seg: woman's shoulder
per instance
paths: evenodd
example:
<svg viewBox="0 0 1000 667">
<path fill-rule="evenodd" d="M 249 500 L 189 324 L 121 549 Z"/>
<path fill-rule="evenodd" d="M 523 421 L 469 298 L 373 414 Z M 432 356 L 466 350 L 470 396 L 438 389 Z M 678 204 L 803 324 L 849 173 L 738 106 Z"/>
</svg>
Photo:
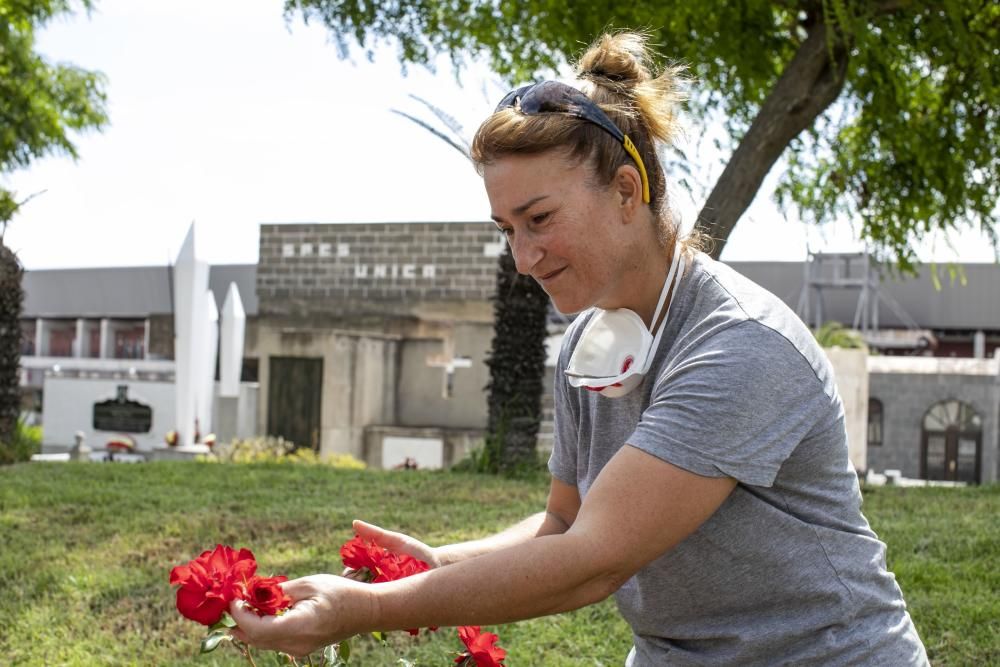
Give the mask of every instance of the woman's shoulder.
<svg viewBox="0 0 1000 667">
<path fill-rule="evenodd" d="M 828 394 L 832 392 L 832 375 L 826 358 L 811 332 L 794 311 L 778 297 L 725 264 L 700 253 L 694 259 L 689 277 L 691 282 L 685 291 L 683 309 L 684 326 L 678 334 L 679 345 L 674 354 L 690 353 L 699 355 L 710 349 L 720 353 L 732 353 L 731 362 L 747 367 L 755 366 L 755 360 L 763 367 L 773 369 L 778 363 L 790 372 L 797 368 L 809 375 L 814 375 Z"/>
</svg>

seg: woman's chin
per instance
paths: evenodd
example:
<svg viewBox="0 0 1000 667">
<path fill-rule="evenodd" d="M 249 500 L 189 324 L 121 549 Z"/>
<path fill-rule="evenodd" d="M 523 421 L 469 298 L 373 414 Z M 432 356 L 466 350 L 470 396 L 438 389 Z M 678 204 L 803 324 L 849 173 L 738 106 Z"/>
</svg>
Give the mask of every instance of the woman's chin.
<svg viewBox="0 0 1000 667">
<path fill-rule="evenodd" d="M 588 308 L 592 305 L 578 298 L 572 298 L 566 295 L 555 295 L 548 293 L 553 305 L 559 313 L 566 315 L 574 314 L 580 312 Z"/>
</svg>

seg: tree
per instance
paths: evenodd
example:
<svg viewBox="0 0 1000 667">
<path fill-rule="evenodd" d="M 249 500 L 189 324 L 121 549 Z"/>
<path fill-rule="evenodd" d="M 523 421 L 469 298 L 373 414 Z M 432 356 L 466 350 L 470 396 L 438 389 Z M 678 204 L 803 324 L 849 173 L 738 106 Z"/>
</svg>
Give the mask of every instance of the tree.
<svg viewBox="0 0 1000 667">
<path fill-rule="evenodd" d="M 855 331 L 845 328 L 841 323 L 833 321 L 829 321 L 813 331 L 814 336 L 821 347 L 828 348 L 837 347 L 847 349 L 857 349 L 866 347 L 865 343 L 860 334 Z"/>
<path fill-rule="evenodd" d="M 344 54 L 353 41 L 369 49 L 378 41 L 396 42 L 402 62 L 428 63 L 439 53 L 449 53 L 459 65 L 467 54 L 488 53 L 497 72 L 513 83 L 570 60 L 597 35 L 612 27 L 652 26 L 653 42 L 674 59 L 686 63 L 698 81 L 690 106 L 695 114 L 721 114 L 735 148 L 700 211 L 699 226 L 717 241 L 714 255 L 719 256 L 736 222 L 752 201 L 768 171 L 783 154 L 788 165 L 777 190 L 779 201 L 819 223 L 845 216 L 860 223 L 860 234 L 879 258 L 894 257 L 905 271 L 913 268 L 912 241 L 933 230 L 953 230 L 977 224 L 997 246 L 997 203 L 1000 185 L 1000 5 L 993 0 L 707 0 L 695 3 L 673 0 L 581 4 L 567 0 L 526 0 L 500 3 L 489 0 L 426 0 L 392 3 L 359 3 L 347 0 L 286 0 L 286 13 L 325 23 Z"/>
<path fill-rule="evenodd" d="M 102 127 L 106 122 L 104 82 L 102 75 L 64 64 L 51 64 L 35 52 L 35 32 L 54 17 L 71 11 L 68 0 L 0 0 L 0 176 L 27 166 L 35 159 L 46 155 L 64 153 L 76 158 L 76 150 L 69 137 L 70 132 Z M 6 227 L 26 200 L 18 201 L 14 193 L 0 186 L 0 443 L 9 442 L 13 436 L 20 408 L 19 374 L 21 337 L 19 320 L 22 298 L 21 278 L 23 271 L 17 256 L 2 243 Z M 81 4 L 86 10 L 92 6 L 89 0 L 83 0 Z"/>
<path fill-rule="evenodd" d="M 535 280 L 517 273 L 510 246 L 506 244 L 498 264 L 497 291 L 494 302 L 494 336 L 488 361 L 490 370 L 487 435 L 482 467 L 491 472 L 515 472 L 534 463 L 538 431 L 541 418 L 541 401 L 546 354 L 544 344 L 546 336 L 549 298 Z"/>
</svg>

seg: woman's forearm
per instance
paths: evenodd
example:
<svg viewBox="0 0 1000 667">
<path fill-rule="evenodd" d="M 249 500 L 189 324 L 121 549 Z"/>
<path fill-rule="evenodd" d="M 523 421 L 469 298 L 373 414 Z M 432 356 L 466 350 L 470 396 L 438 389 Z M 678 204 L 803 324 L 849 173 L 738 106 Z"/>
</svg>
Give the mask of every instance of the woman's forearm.
<svg viewBox="0 0 1000 667">
<path fill-rule="evenodd" d="M 594 557 L 597 546 L 589 543 L 587 537 L 579 534 L 564 533 L 530 539 L 515 547 L 491 552 L 413 577 L 390 583 L 373 585 L 370 589 L 375 617 L 372 628 L 389 630 L 415 627 L 505 623 L 575 609 L 604 599 L 621 584 L 613 569 L 602 564 L 602 559 Z"/>
<path fill-rule="evenodd" d="M 439 566 L 451 565 L 465 560 L 513 547 L 540 536 L 564 533 L 569 528 L 563 521 L 550 512 L 540 512 L 497 534 L 482 539 L 438 547 L 434 550 Z"/>
</svg>

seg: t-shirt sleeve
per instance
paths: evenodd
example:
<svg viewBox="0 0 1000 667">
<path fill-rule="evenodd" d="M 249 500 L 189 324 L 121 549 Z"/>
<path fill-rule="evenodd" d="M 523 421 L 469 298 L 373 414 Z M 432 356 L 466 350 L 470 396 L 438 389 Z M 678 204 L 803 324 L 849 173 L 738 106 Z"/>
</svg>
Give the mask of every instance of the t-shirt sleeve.
<svg viewBox="0 0 1000 667">
<path fill-rule="evenodd" d="M 771 486 L 783 464 L 823 416 L 829 415 L 834 398 L 826 394 L 811 365 L 785 337 L 752 319 L 719 332 L 665 368 L 657 378 L 649 404 L 627 444 L 691 472 L 708 477 L 729 476 L 746 485 Z"/>
</svg>

